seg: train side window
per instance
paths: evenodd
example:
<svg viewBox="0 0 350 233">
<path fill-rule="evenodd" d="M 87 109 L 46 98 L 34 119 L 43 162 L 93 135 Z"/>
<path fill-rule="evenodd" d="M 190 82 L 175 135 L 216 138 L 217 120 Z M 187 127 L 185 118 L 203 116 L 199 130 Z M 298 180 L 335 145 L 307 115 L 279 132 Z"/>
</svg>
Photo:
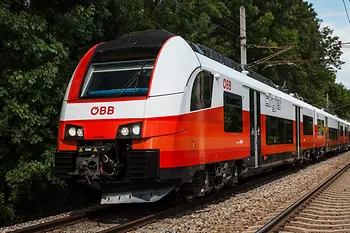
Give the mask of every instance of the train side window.
<svg viewBox="0 0 350 233">
<path fill-rule="evenodd" d="M 281 144 L 292 144 L 293 142 L 293 121 L 291 120 L 269 116 L 267 114 L 266 119 L 266 144 L 268 145 Z"/>
<path fill-rule="evenodd" d="M 194 82 L 193 85 L 191 95 L 191 102 L 190 111 L 200 110 L 201 109 L 209 108 L 211 107 L 212 97 L 213 83 L 214 75 L 207 71 L 201 71 L 196 77 Z"/>
<path fill-rule="evenodd" d="M 232 93 L 224 92 L 224 131 L 227 132 L 242 132 L 243 127 L 242 116 L 242 97 L 238 95 Z"/>
<path fill-rule="evenodd" d="M 313 135 L 313 117 L 307 116 L 308 115 L 303 115 L 303 134 L 306 135 Z"/>
<path fill-rule="evenodd" d="M 338 139 L 338 130 L 334 128 L 329 128 L 329 139 L 332 141 L 337 141 Z"/>
<path fill-rule="evenodd" d="M 343 136 L 343 126 L 340 126 L 340 136 Z"/>
<path fill-rule="evenodd" d="M 324 121 L 319 119 L 317 119 L 317 126 L 318 132 L 318 136 L 324 136 Z"/>
</svg>

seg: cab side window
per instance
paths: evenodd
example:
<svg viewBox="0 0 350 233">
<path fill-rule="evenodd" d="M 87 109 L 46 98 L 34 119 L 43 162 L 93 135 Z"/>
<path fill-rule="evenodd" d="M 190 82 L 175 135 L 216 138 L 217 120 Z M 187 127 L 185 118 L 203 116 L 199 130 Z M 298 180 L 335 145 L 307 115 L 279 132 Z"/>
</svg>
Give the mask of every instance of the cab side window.
<svg viewBox="0 0 350 233">
<path fill-rule="evenodd" d="M 213 81 L 214 77 L 213 76 L 210 72 L 206 71 L 201 71 L 196 77 L 194 82 L 193 85 L 191 95 L 191 102 L 190 111 L 200 110 L 201 109 L 209 108 L 211 107 L 212 97 Z"/>
</svg>

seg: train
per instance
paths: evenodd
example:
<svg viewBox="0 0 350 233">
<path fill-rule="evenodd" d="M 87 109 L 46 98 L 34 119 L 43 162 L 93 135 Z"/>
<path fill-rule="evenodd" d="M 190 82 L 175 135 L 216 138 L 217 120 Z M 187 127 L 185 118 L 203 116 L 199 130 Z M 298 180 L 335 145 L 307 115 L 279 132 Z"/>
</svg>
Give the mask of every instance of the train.
<svg viewBox="0 0 350 233">
<path fill-rule="evenodd" d="M 67 86 L 62 105 L 58 130 L 57 149 L 55 153 L 55 176 L 60 179 L 83 184 L 101 193 L 101 204 L 144 203 L 157 202 L 172 192 L 189 202 L 196 198 L 237 184 L 241 177 L 257 174 L 285 164 L 301 164 L 316 161 L 327 153 L 349 150 L 350 123 L 345 120 L 307 103 L 295 93 L 289 93 L 258 73 L 246 69 L 239 64 L 210 48 L 184 39 L 180 36 L 164 30 L 148 30 L 129 33 L 111 41 L 98 43 L 88 50 L 79 62 Z"/>
</svg>

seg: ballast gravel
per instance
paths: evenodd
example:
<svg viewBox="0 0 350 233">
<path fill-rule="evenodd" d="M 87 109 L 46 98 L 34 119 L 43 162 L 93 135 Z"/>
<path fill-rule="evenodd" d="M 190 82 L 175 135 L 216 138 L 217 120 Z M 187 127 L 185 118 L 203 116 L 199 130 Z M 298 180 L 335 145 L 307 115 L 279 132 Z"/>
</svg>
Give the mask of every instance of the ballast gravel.
<svg viewBox="0 0 350 233">
<path fill-rule="evenodd" d="M 297 200 L 318 184 L 322 180 L 332 174 L 336 168 L 340 168 L 350 161 L 350 152 L 346 152 L 302 169 L 297 172 L 248 191 L 234 195 L 225 200 L 207 204 L 204 206 L 199 206 L 194 210 L 185 212 L 140 228 L 133 232 L 138 233 L 161 232 L 165 233 L 182 232 L 190 233 L 195 232 L 236 232 L 234 233 L 242 232 L 247 233 L 256 231 L 279 213 Z"/>
<path fill-rule="evenodd" d="M 159 221 L 140 228 L 132 232 L 137 233 L 162 232 L 164 233 L 181 232 L 191 233 L 194 232 L 255 232 L 259 227 L 266 223 L 278 213 L 294 202 L 323 179 L 333 173 L 335 169 L 340 167 L 350 161 L 350 152 L 347 152 L 318 163 L 307 167 L 297 172 L 248 191 L 233 195 L 227 199 L 209 203 L 203 206 L 199 206 L 195 209 Z M 89 208 L 68 212 L 53 216 L 6 227 L 0 228 L 0 232 L 8 232 L 45 222 L 51 221 L 65 217 L 77 212 L 82 213 L 101 207 L 101 205 L 95 205 Z M 87 228 L 83 227 L 80 229 L 74 229 L 74 232 L 87 232 Z"/>
<path fill-rule="evenodd" d="M 67 217 L 73 215 L 77 215 L 81 214 L 97 209 L 103 208 L 103 206 L 99 204 L 97 204 L 89 207 L 78 209 L 47 217 L 35 220 L 25 222 L 18 224 L 0 228 L 0 232 L 2 233 L 9 232 L 20 229 L 32 226 L 43 223 L 48 222 Z"/>
</svg>

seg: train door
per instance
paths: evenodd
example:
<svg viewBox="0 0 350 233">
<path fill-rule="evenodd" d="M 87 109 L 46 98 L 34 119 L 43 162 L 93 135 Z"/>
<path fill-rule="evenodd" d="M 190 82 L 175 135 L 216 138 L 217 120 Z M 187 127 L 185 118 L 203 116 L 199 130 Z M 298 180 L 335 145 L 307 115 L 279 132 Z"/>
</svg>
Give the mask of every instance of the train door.
<svg viewBox="0 0 350 233">
<path fill-rule="evenodd" d="M 339 150 L 341 139 L 341 133 L 340 126 L 341 128 L 340 123 L 341 122 L 338 122 L 337 138 L 337 147 Z"/>
<path fill-rule="evenodd" d="M 261 112 L 260 99 L 260 92 L 257 91 L 252 89 L 249 89 L 250 103 L 250 144 L 251 148 L 250 153 L 250 166 L 254 166 L 256 169 L 259 165 L 261 152 L 261 137 L 260 116 Z"/>
<path fill-rule="evenodd" d="M 296 127 L 296 148 L 297 158 L 300 158 L 300 152 L 301 148 L 300 143 L 301 136 L 300 131 L 300 107 L 296 106 L 295 107 L 295 111 Z"/>
<path fill-rule="evenodd" d="M 329 137 L 328 122 L 328 117 L 325 117 L 325 128 L 324 133 L 325 131 L 326 145 L 326 151 L 327 153 L 329 149 L 328 145 L 329 141 Z"/>
</svg>

